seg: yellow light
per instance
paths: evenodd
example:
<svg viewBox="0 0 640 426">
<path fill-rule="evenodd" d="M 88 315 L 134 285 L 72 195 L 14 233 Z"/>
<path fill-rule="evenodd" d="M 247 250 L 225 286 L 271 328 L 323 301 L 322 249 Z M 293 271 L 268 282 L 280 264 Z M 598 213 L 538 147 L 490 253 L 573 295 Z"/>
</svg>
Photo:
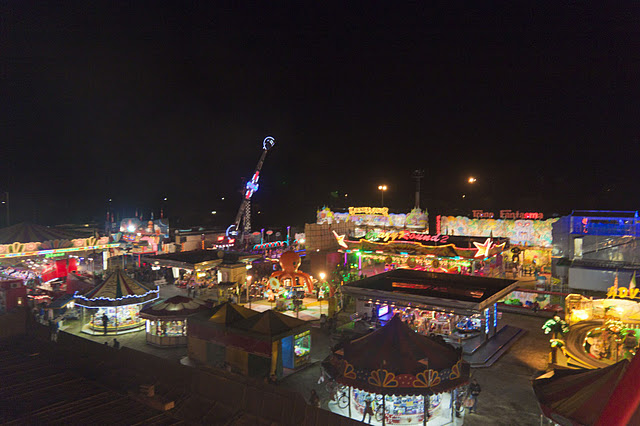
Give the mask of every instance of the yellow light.
<svg viewBox="0 0 640 426">
<path fill-rule="evenodd" d="M 577 309 L 572 311 L 571 316 L 572 314 L 572 322 L 584 321 L 585 320 L 589 319 L 590 315 L 589 314 L 586 310 L 581 310 Z"/>
<path fill-rule="evenodd" d="M 387 190 L 387 186 L 385 185 L 380 185 L 379 184 L 378 189 L 382 191 L 386 191 Z"/>
<path fill-rule="evenodd" d="M 320 272 L 322 273 L 319 273 L 319 276 L 321 280 L 324 280 L 326 276 L 324 272 Z"/>
<path fill-rule="evenodd" d="M 472 184 L 476 182 L 478 180 L 474 177 L 469 177 L 468 180 L 468 182 Z"/>
</svg>

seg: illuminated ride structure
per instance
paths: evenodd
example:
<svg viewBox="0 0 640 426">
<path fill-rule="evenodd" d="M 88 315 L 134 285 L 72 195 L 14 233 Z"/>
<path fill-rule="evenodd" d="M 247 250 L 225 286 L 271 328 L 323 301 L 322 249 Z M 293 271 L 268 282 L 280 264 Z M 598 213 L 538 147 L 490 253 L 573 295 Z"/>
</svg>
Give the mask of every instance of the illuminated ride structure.
<svg viewBox="0 0 640 426">
<path fill-rule="evenodd" d="M 259 185 L 258 183 L 262 166 L 267 153 L 274 145 L 275 141 L 273 137 L 269 136 L 263 140 L 262 149 L 263 149 L 262 154 L 258 162 L 254 173 L 251 179 L 246 184 L 243 193 L 243 198 L 233 224 L 227 229 L 227 236 L 237 236 L 240 231 L 240 225 L 242 222 L 242 231 L 239 238 L 236 239 L 237 242 L 244 242 L 243 235 L 251 232 L 251 198 L 258 189 Z"/>
<path fill-rule="evenodd" d="M 158 287 L 150 289 L 130 277 L 122 270 L 118 269 L 108 276 L 105 281 L 90 291 L 83 295 L 76 292 L 74 296 L 75 304 L 83 308 L 83 322 L 87 310 L 90 318 L 88 325 L 82 327 L 83 332 L 90 334 L 105 334 L 110 335 L 142 330 L 146 322 L 139 316 L 141 306 L 159 298 L 159 291 Z"/>
<path fill-rule="evenodd" d="M 462 359 L 462 352 L 443 342 L 415 332 L 396 315 L 382 328 L 346 343 L 341 348 L 337 349 L 322 362 L 322 367 L 339 386 L 337 406 L 329 404 L 331 410 L 354 419 L 362 419 L 367 400 L 371 402 L 376 424 L 426 424 L 429 420 L 437 424 L 454 423 L 456 404 L 450 400 L 462 392 L 455 390 L 467 384 L 470 376 L 470 365 Z"/>
</svg>

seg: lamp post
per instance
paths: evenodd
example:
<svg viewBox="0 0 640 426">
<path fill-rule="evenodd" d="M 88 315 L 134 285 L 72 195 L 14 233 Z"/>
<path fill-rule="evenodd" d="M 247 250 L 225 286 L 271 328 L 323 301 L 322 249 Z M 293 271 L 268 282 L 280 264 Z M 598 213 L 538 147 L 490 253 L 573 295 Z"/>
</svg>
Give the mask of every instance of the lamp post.
<svg viewBox="0 0 640 426">
<path fill-rule="evenodd" d="M 326 275 L 324 272 L 320 272 L 319 276 L 321 280 L 321 287 L 322 289 Z M 320 309 L 320 313 L 322 316 L 322 300 L 324 297 L 324 292 L 323 294 L 323 298 L 321 300 L 318 296 L 318 298 Z M 320 294 L 320 290 L 319 288 L 318 295 L 319 297 Z"/>
<path fill-rule="evenodd" d="M 251 308 L 250 289 L 251 278 L 252 278 L 249 274 L 247 277 L 247 291 L 246 289 L 247 296 L 247 300 L 249 304 L 249 308 L 251 309 Z"/>
<path fill-rule="evenodd" d="M 379 184 L 378 189 L 381 193 L 381 206 L 384 207 L 384 193 L 387 189 L 387 186 L 385 185 L 380 185 Z"/>
</svg>

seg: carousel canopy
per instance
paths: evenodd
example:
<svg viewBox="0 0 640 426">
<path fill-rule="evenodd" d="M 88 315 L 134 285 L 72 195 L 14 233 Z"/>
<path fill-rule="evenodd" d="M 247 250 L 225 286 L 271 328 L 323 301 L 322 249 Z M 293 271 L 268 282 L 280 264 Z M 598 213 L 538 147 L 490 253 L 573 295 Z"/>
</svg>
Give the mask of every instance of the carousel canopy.
<svg viewBox="0 0 640 426">
<path fill-rule="evenodd" d="M 107 277 L 104 282 L 99 285 L 92 290 L 83 295 L 77 294 L 74 295 L 79 305 L 89 307 L 122 306 L 142 303 L 157 299 L 159 291 L 157 287 L 150 289 L 130 277 L 122 270 L 118 269 Z"/>
<path fill-rule="evenodd" d="M 40 242 L 56 240 L 69 240 L 83 237 L 83 235 L 62 230 L 25 222 L 0 229 L 0 244 L 11 244 L 15 242 L 23 243 L 36 242 Z"/>
<path fill-rule="evenodd" d="M 638 423 L 616 422 L 610 423 L 601 417 L 605 406 L 611 405 L 612 394 L 618 388 L 629 367 L 629 361 L 624 360 L 611 366 L 592 370 L 579 369 L 575 370 L 555 370 L 544 374 L 533 381 L 533 388 L 544 415 L 561 425 L 592 425 L 599 419 L 604 424 L 636 424 Z M 616 409 L 616 413 L 630 412 L 632 416 L 635 411 L 635 418 L 640 418 L 638 411 L 637 397 L 640 393 L 636 384 L 637 378 L 633 377 L 632 386 L 628 386 L 615 402 L 619 405 L 625 405 Z M 634 405 L 628 404 L 624 401 L 635 401 Z"/>
<path fill-rule="evenodd" d="M 367 335 L 346 344 L 343 349 L 334 352 L 333 362 L 337 380 L 341 383 L 375 393 L 400 395 L 411 394 L 439 393 L 453 389 L 468 382 L 470 369 L 469 364 L 462 360 L 460 351 L 447 344 L 415 332 L 397 316 L 396 316 L 383 327 Z"/>
<path fill-rule="evenodd" d="M 254 332 L 272 337 L 277 337 L 283 335 L 289 335 L 297 331 L 301 332 L 310 328 L 308 322 L 288 316 L 271 310 L 268 310 L 252 316 L 233 325 L 235 327 L 244 330 Z"/>
<path fill-rule="evenodd" d="M 209 309 L 209 306 L 203 301 L 183 296 L 178 295 L 148 306 L 142 309 L 139 316 L 146 319 L 163 319 L 167 320 L 176 319 L 183 319 L 192 314 Z"/>
</svg>

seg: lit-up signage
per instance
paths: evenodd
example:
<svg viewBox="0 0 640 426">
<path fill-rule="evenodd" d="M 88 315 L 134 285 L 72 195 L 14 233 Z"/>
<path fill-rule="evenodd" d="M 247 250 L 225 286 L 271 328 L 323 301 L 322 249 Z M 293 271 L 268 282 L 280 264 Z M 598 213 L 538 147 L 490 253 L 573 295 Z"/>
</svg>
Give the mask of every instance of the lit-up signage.
<svg viewBox="0 0 640 426">
<path fill-rule="evenodd" d="M 385 315 L 389 312 L 389 306 L 387 305 L 383 305 L 378 308 L 378 317 L 381 317 Z"/>
<path fill-rule="evenodd" d="M 25 257 L 32 256 L 45 255 L 46 257 L 50 257 L 47 255 L 55 255 L 67 253 L 69 252 L 80 251 L 101 250 L 111 248 L 115 248 L 121 245 L 118 243 L 111 243 L 113 244 L 98 245 L 94 246 L 76 247 L 65 248 L 57 249 L 52 249 L 36 251 L 26 252 L 12 253 L 0 254 L 0 258 Z"/>
<path fill-rule="evenodd" d="M 446 244 L 449 238 L 449 235 L 433 235 L 413 232 L 403 231 L 396 232 L 379 232 L 377 235 L 377 240 L 381 240 L 384 242 L 389 242 L 397 240 L 413 241 L 420 242 L 431 242 L 439 244 Z"/>
<path fill-rule="evenodd" d="M 639 298 L 638 295 L 640 289 L 635 287 L 631 288 L 613 286 L 608 288 L 607 298 L 622 298 L 635 299 Z"/>
<path fill-rule="evenodd" d="M 388 207 L 349 207 L 349 215 L 379 215 L 388 216 Z"/>
<path fill-rule="evenodd" d="M 539 212 L 524 212 L 508 210 L 500 210 L 499 217 L 501 219 L 523 219 L 538 220 L 542 220 L 544 217 L 543 213 Z M 473 218 L 476 219 L 494 219 L 496 215 L 492 212 L 486 212 L 482 210 L 472 210 Z"/>
</svg>

